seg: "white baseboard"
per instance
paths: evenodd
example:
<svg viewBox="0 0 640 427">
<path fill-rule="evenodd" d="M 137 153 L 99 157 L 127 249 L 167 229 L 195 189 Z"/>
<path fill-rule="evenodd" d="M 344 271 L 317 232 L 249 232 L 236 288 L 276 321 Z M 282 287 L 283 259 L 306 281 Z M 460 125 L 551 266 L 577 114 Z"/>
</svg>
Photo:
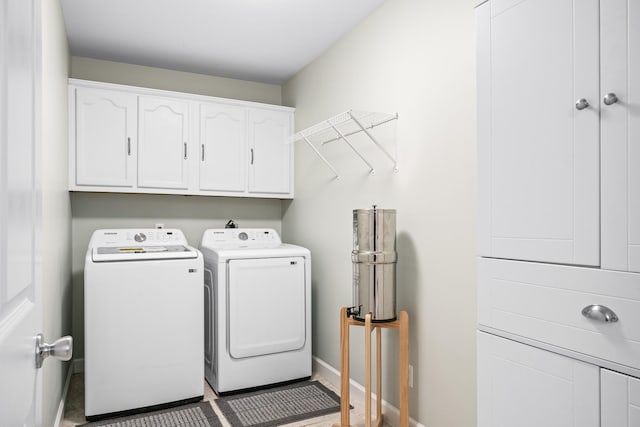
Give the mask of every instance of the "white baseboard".
<svg viewBox="0 0 640 427">
<path fill-rule="evenodd" d="M 313 372 L 318 374 L 339 390 L 341 385 L 340 376 L 340 372 L 324 361 L 314 356 L 313 359 Z M 383 399 L 382 402 L 382 409 L 385 423 L 395 426 L 398 426 L 400 422 L 400 410 Z M 365 400 L 365 387 L 350 378 L 350 396 L 363 404 Z M 372 419 L 375 418 L 375 408 L 377 400 L 375 393 L 372 393 L 372 400 L 371 404 L 372 412 Z M 409 424 L 412 427 L 426 427 L 410 417 Z"/>
</svg>

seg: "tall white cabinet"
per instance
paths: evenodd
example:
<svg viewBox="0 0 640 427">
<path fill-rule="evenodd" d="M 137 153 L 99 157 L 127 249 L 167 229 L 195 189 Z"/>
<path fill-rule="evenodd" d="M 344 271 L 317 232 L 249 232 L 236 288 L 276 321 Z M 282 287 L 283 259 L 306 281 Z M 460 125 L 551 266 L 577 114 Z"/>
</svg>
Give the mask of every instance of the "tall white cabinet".
<svg viewBox="0 0 640 427">
<path fill-rule="evenodd" d="M 601 51 L 600 86 L 603 99 L 601 111 L 601 137 L 602 235 L 602 268 L 640 272 L 640 2 L 632 0 L 601 0 L 600 25 L 602 29 L 600 39 Z"/>
<path fill-rule="evenodd" d="M 70 98 L 69 189 L 75 191 L 150 193 L 279 198 L 293 198 L 293 145 L 290 140 L 293 128 L 293 108 L 135 87 L 70 79 L 69 92 Z"/>
<path fill-rule="evenodd" d="M 479 216 L 478 221 L 478 379 L 479 427 L 496 427 L 538 425 L 627 427 L 632 424 L 634 395 L 627 393 L 624 405 L 618 398 L 623 391 L 637 386 L 640 367 L 640 2 L 632 0 L 490 0 L 476 7 L 477 27 Z M 518 403 L 511 402 L 515 396 L 529 396 Z"/>
<path fill-rule="evenodd" d="M 598 55 L 598 1 L 545 0 L 503 1 L 488 2 L 478 8 L 479 131 L 480 229 L 479 251 L 482 256 L 585 265 L 599 265 L 599 194 Z M 576 98 L 585 98 L 595 105 L 577 112 L 574 106 Z"/>
<path fill-rule="evenodd" d="M 603 399 L 602 404 L 602 427 L 627 427 L 640 426 L 640 379 L 634 378 L 615 372 L 603 369 L 601 378 Z"/>
<path fill-rule="evenodd" d="M 483 369 L 478 369 L 478 382 L 480 386 L 478 398 L 478 426 L 515 427 L 599 427 L 599 368 L 593 365 L 509 340 L 479 331 L 478 336 L 478 364 Z"/>
</svg>

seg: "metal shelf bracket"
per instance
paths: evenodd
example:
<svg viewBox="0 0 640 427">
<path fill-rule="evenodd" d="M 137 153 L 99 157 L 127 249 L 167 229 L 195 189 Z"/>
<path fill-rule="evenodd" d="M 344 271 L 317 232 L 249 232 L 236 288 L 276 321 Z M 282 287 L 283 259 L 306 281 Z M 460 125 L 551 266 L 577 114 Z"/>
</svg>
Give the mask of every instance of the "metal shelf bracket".
<svg viewBox="0 0 640 427">
<path fill-rule="evenodd" d="M 371 132 L 375 128 L 398 119 L 398 113 L 394 114 L 349 110 L 294 134 L 290 142 L 304 141 L 334 174 L 335 178 L 339 178 L 339 174 L 318 148 L 333 142 L 341 141 L 347 144 L 351 149 L 367 166 L 371 175 L 375 174 L 375 168 L 352 143 L 348 138 L 359 133 L 364 133 L 375 145 L 393 164 L 394 172 L 398 172 L 398 162 Z"/>
</svg>

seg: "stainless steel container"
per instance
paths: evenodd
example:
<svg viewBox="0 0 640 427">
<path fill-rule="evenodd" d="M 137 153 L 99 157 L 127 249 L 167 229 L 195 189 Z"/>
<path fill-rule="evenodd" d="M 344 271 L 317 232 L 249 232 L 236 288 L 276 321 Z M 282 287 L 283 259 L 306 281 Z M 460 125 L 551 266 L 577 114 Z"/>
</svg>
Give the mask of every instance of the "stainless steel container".
<svg viewBox="0 0 640 427">
<path fill-rule="evenodd" d="M 350 312 L 357 320 L 364 320 L 367 313 L 372 312 L 372 321 L 384 322 L 396 320 L 396 264 L 397 260 L 396 243 L 396 211 L 392 209 L 379 209 L 374 205 L 372 209 L 359 209 L 353 211 L 353 249 L 352 253 L 353 273 L 353 306 Z"/>
</svg>

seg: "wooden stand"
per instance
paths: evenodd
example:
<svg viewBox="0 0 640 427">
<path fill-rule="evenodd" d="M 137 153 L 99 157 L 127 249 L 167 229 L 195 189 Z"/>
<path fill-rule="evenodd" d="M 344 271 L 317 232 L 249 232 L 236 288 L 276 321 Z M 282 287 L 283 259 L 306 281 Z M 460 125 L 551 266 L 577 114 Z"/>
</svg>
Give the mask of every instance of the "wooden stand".
<svg viewBox="0 0 640 427">
<path fill-rule="evenodd" d="M 350 382 L 349 329 L 350 325 L 365 326 L 365 427 L 371 427 L 371 332 L 376 329 L 376 416 L 375 427 L 382 426 L 381 367 L 381 328 L 398 328 L 400 333 L 399 342 L 400 418 L 400 427 L 409 427 L 409 395 L 408 391 L 409 377 L 408 349 L 409 337 L 409 323 L 407 311 L 401 311 L 398 319 L 393 322 L 371 322 L 371 313 L 366 314 L 364 322 L 347 316 L 347 307 L 342 307 L 340 312 L 341 382 L 341 424 L 334 424 L 333 427 L 350 427 Z"/>
</svg>

